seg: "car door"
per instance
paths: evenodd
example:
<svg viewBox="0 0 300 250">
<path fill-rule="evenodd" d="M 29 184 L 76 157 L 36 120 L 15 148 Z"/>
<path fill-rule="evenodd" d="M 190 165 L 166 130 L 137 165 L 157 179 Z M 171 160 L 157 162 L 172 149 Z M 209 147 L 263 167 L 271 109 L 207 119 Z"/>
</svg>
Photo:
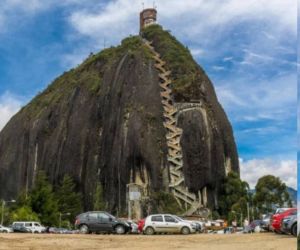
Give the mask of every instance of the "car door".
<svg viewBox="0 0 300 250">
<path fill-rule="evenodd" d="M 28 222 L 29 223 L 25 223 L 25 228 L 29 229 L 31 232 L 35 232 L 33 231 L 33 227 L 32 223 Z"/>
<path fill-rule="evenodd" d="M 112 219 L 108 214 L 104 213 L 100 213 L 98 214 L 99 220 L 99 226 L 101 229 L 101 231 L 106 232 L 112 232 L 113 230 L 113 224 Z"/>
<path fill-rule="evenodd" d="M 166 228 L 165 223 L 163 219 L 163 216 L 161 215 L 153 215 L 152 217 L 151 215 L 151 220 L 150 224 L 154 229 L 157 232 L 166 232 Z"/>
<path fill-rule="evenodd" d="M 164 217 L 165 223 L 165 227 L 167 231 L 168 232 L 172 233 L 179 232 L 179 230 L 178 221 L 173 217 L 169 215 L 165 215 Z"/>
<path fill-rule="evenodd" d="M 34 224 L 33 222 L 34 227 L 34 231 L 35 230 L 39 232 L 43 231 L 42 230 L 42 228 L 40 224 L 35 222 Z"/>
<path fill-rule="evenodd" d="M 87 218 L 89 230 L 94 231 L 98 231 L 98 226 L 99 228 L 98 222 L 99 224 L 98 217 L 98 213 L 94 212 L 92 212 L 88 214 Z"/>
</svg>

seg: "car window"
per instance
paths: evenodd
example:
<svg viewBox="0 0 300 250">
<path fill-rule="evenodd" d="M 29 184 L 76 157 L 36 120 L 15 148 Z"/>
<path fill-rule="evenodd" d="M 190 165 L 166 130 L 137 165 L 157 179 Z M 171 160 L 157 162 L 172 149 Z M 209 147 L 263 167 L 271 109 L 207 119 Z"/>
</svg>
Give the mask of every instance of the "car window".
<svg viewBox="0 0 300 250">
<path fill-rule="evenodd" d="M 176 223 L 176 219 L 171 216 L 164 216 L 165 220 L 165 222 L 167 222 Z"/>
<path fill-rule="evenodd" d="M 32 225 L 32 223 L 25 223 L 25 227 L 31 227 Z"/>
<path fill-rule="evenodd" d="M 163 217 L 161 216 L 152 216 L 151 219 L 151 221 L 158 222 L 163 222 Z"/>
<path fill-rule="evenodd" d="M 108 222 L 110 218 L 110 216 L 104 213 L 100 213 L 99 212 L 98 217 L 101 221 Z"/>
<path fill-rule="evenodd" d="M 40 227 L 40 224 L 36 223 L 34 223 L 34 226 L 39 227 Z"/>
<path fill-rule="evenodd" d="M 98 220 L 98 213 L 89 213 L 89 219 L 92 220 Z"/>
</svg>

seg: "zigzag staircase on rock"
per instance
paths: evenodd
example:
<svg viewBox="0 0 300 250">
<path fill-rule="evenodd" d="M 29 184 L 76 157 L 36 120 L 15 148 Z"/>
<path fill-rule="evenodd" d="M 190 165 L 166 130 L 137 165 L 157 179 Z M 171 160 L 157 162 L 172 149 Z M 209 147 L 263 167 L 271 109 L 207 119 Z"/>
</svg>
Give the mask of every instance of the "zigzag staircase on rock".
<svg viewBox="0 0 300 250">
<path fill-rule="evenodd" d="M 183 171 L 183 167 L 182 150 L 180 143 L 180 139 L 182 134 L 182 129 L 176 126 L 176 116 L 177 110 L 175 107 L 171 98 L 172 90 L 170 87 L 171 81 L 168 77 L 171 73 L 171 71 L 167 71 L 163 66 L 167 63 L 162 60 L 160 54 L 156 52 L 151 42 L 150 42 L 145 39 L 143 39 L 144 44 L 151 50 L 153 56 L 152 56 L 155 61 L 155 68 L 161 73 L 159 73 L 161 92 L 160 91 L 161 100 L 164 110 L 163 114 L 165 119 L 164 126 L 168 131 L 166 135 L 168 150 L 168 160 L 171 180 L 169 186 L 176 199 L 182 204 L 182 202 L 188 204 L 190 207 L 185 213 L 184 215 L 190 215 L 196 212 L 200 208 L 202 207 L 200 195 L 199 196 L 199 200 L 194 193 L 189 192 L 185 184 Z"/>
</svg>

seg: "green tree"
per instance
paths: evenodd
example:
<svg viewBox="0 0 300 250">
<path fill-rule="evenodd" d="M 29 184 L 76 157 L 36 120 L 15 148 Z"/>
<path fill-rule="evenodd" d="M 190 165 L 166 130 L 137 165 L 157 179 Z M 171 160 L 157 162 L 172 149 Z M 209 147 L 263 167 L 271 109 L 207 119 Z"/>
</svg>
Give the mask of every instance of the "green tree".
<svg viewBox="0 0 300 250">
<path fill-rule="evenodd" d="M 58 225 L 59 216 L 57 199 L 56 201 L 53 191 L 52 185 L 48 181 L 46 175 L 42 170 L 37 175 L 36 182 L 34 187 L 30 194 L 29 199 L 29 203 L 31 208 L 33 212 L 37 214 L 40 220 L 44 225 L 49 226 L 54 225 Z"/>
<path fill-rule="evenodd" d="M 57 189 L 56 194 L 57 199 L 58 203 L 58 208 L 59 212 L 63 217 L 63 219 L 69 221 L 67 222 L 71 222 L 74 220 L 75 216 L 82 212 L 82 197 L 80 193 L 76 192 L 76 185 L 73 180 L 69 175 L 65 175 L 59 188 Z"/>
<path fill-rule="evenodd" d="M 31 207 L 27 206 L 20 206 L 22 207 L 18 207 L 15 211 L 14 209 L 10 214 L 10 222 L 17 221 L 40 221 L 40 220 L 37 214 L 32 211 Z"/>
<path fill-rule="evenodd" d="M 247 182 L 243 181 L 239 178 L 238 174 L 234 172 L 230 172 L 226 178 L 225 179 L 221 189 L 222 190 L 220 195 L 219 202 L 219 208 L 218 210 L 221 216 L 227 218 L 232 209 L 244 210 L 244 207 L 245 201 L 247 205 L 248 197 L 249 185 Z"/>
<path fill-rule="evenodd" d="M 256 192 L 253 199 L 256 206 L 260 214 L 271 212 L 272 212 L 275 207 L 283 207 L 286 203 L 288 206 L 292 206 L 291 201 L 289 194 L 287 190 L 287 186 L 279 178 L 272 175 L 267 175 L 262 177 L 258 180 L 258 181 L 255 188 Z"/>
<path fill-rule="evenodd" d="M 96 186 L 96 188 L 95 193 L 93 198 L 94 202 L 93 207 L 94 210 L 105 210 L 106 208 L 106 204 L 103 197 L 103 190 L 102 186 L 100 182 L 98 182 Z"/>
</svg>

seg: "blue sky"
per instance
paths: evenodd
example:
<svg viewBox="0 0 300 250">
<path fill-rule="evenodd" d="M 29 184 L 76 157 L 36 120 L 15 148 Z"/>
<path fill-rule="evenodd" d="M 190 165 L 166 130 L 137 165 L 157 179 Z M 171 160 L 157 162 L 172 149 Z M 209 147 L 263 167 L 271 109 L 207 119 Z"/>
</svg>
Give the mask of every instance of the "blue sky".
<svg viewBox="0 0 300 250">
<path fill-rule="evenodd" d="M 296 187 L 297 113 L 297 8 L 295 0 L 249 0 L 245 1 L 235 0 L 204 0 L 157 0 L 158 21 L 190 49 L 195 59 L 204 69 L 214 84 L 219 99 L 232 123 L 238 148 L 241 165 L 241 176 L 253 186 L 259 177 L 265 174 L 274 174 L 280 177 L 290 186 Z M 88 0 L 84 1 L 76 0 L 26 0 L 2 0 L 0 12 L 0 130 L 9 118 L 60 74 L 77 65 L 92 52 L 96 52 L 104 48 L 104 39 L 106 46 L 118 44 L 122 38 L 138 32 L 138 14 L 144 1 L 146 7 L 152 7 L 152 1 L 117 0 L 113 1 Z"/>
</svg>

